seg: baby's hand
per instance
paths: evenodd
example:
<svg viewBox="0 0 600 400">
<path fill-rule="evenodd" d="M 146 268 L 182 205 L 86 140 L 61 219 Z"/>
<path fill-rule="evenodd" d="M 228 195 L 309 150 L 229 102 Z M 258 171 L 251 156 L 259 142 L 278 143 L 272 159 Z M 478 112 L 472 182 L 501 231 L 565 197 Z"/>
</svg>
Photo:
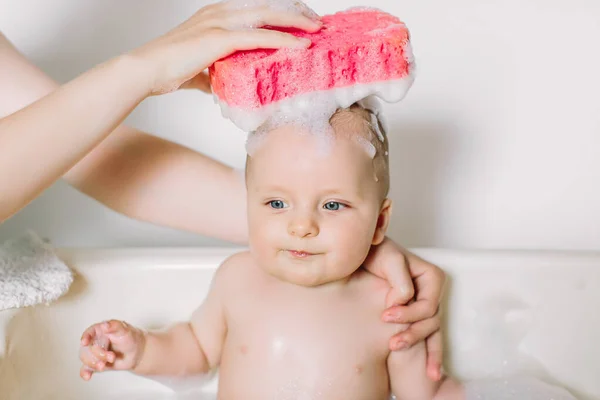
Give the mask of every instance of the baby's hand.
<svg viewBox="0 0 600 400">
<path fill-rule="evenodd" d="M 94 372 L 100 372 L 110 370 L 132 370 L 137 366 L 140 360 L 144 349 L 145 341 L 145 335 L 143 331 L 131 326 L 124 322 L 115 320 L 95 324 L 89 327 L 83 334 L 81 338 L 80 360 L 82 361 L 83 365 L 80 370 L 80 375 L 85 381 L 89 380 Z"/>
</svg>

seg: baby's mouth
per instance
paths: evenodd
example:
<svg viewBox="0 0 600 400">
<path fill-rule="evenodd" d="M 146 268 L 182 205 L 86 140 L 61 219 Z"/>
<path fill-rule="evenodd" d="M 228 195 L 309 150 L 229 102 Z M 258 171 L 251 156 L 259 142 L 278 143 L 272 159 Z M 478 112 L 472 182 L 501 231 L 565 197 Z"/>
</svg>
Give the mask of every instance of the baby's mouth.
<svg viewBox="0 0 600 400">
<path fill-rule="evenodd" d="M 314 256 L 318 254 L 314 253 L 313 253 L 302 250 L 287 250 L 287 251 L 292 257 L 302 259 L 308 258 Z"/>
</svg>

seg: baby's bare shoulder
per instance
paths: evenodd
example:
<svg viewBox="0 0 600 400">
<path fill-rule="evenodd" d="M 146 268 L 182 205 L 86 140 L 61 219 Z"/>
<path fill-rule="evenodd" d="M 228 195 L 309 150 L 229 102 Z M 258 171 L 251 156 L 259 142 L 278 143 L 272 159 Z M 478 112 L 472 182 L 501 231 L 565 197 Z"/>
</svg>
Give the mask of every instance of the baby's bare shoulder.
<svg viewBox="0 0 600 400">
<path fill-rule="evenodd" d="M 250 268 L 248 267 L 254 264 L 254 259 L 249 251 L 243 251 L 233 254 L 228 257 L 221 263 L 216 272 L 216 276 L 220 279 L 227 280 L 238 276 L 241 274 L 246 274 Z"/>
<path fill-rule="evenodd" d="M 226 258 L 221 264 L 215 273 L 213 284 L 217 286 L 220 290 L 234 290 L 246 283 L 247 284 L 251 282 L 255 279 L 256 264 L 253 257 L 249 251 L 242 251 L 234 254 Z"/>
<path fill-rule="evenodd" d="M 385 298 L 390 288 L 388 281 L 384 280 L 361 268 L 354 273 L 352 277 L 353 284 L 361 293 L 363 297 L 371 300 L 373 304 L 381 305 L 382 301 L 385 301 Z"/>
</svg>

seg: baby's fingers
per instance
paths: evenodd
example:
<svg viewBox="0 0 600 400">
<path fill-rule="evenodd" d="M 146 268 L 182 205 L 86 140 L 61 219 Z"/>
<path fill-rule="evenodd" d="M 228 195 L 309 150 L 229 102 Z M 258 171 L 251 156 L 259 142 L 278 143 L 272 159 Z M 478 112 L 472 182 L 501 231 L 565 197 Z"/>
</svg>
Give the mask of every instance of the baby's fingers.
<svg viewBox="0 0 600 400">
<path fill-rule="evenodd" d="M 90 380 L 93 374 L 93 370 L 86 366 L 82 366 L 80 369 L 80 377 L 86 381 Z"/>
<path fill-rule="evenodd" d="M 80 377 L 86 381 L 89 381 L 94 373 L 96 372 L 100 372 L 104 369 L 105 365 L 103 363 L 102 366 L 98 368 L 92 368 L 86 365 L 83 365 L 80 369 Z"/>
<path fill-rule="evenodd" d="M 87 346 L 91 344 L 96 336 L 96 332 L 97 324 L 94 324 L 85 330 L 81 337 L 81 345 L 83 346 Z"/>
<path fill-rule="evenodd" d="M 84 366 L 93 371 L 103 371 L 106 366 L 106 361 L 102 360 L 95 356 L 90 347 L 85 347 L 80 349 L 80 355 L 79 357 Z"/>
<path fill-rule="evenodd" d="M 105 349 L 97 345 L 93 345 L 88 347 L 93 357 L 100 361 L 111 363 L 115 361 L 116 357 L 115 353 L 111 351 Z"/>
<path fill-rule="evenodd" d="M 130 328 L 128 324 L 122 321 L 114 320 L 103 322 L 101 326 L 102 331 L 106 334 L 110 334 L 112 338 L 112 336 L 117 336 L 115 337 L 123 336 L 130 332 Z"/>
</svg>

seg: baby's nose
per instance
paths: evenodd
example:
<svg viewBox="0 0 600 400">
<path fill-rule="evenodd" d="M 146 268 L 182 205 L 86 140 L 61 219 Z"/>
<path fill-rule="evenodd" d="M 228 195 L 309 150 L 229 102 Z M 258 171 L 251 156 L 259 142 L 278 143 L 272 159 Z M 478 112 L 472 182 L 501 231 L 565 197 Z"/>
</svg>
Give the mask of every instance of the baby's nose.
<svg viewBox="0 0 600 400">
<path fill-rule="evenodd" d="M 291 220 L 288 226 L 288 232 L 290 235 L 302 238 L 311 237 L 317 236 L 319 233 L 319 229 L 317 221 L 314 218 L 307 215 L 302 216 L 297 216 Z"/>
</svg>

